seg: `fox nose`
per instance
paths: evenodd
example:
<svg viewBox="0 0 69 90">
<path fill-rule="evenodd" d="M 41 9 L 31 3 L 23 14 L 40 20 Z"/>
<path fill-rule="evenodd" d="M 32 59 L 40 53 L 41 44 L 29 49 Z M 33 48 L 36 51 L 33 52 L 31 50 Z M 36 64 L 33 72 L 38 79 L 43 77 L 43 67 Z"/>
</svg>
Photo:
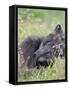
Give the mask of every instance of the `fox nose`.
<svg viewBox="0 0 69 90">
<path fill-rule="evenodd" d="M 34 54 L 35 57 L 39 57 L 40 53 L 39 55 L 39 51 L 36 51 Z"/>
<path fill-rule="evenodd" d="M 40 56 L 37 54 L 39 54 L 38 51 L 36 51 L 33 56 L 36 57 Z"/>
</svg>

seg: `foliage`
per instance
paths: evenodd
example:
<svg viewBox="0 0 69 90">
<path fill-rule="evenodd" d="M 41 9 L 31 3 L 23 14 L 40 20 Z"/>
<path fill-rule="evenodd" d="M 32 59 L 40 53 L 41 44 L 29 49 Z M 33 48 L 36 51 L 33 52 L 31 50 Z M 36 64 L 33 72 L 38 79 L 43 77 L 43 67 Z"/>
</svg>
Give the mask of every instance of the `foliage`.
<svg viewBox="0 0 69 90">
<path fill-rule="evenodd" d="M 30 71 L 26 70 L 28 69 L 24 67 L 23 71 L 19 77 L 18 81 L 21 82 L 25 81 L 23 82 L 28 81 L 34 81 L 47 80 L 55 80 L 60 79 L 58 80 L 63 79 L 65 79 L 65 63 L 64 59 L 57 58 L 59 59 L 55 59 L 55 63 L 54 63 L 53 67 L 48 66 L 50 67 L 46 68 L 40 67 L 42 68 L 38 69 L 35 68 Z"/>
</svg>

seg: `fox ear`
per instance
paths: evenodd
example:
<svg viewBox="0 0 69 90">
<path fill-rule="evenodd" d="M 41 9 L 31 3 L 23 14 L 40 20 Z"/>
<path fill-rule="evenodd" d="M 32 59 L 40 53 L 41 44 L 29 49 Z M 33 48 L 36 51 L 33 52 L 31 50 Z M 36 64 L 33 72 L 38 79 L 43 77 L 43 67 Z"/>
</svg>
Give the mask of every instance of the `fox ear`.
<svg viewBox="0 0 69 90">
<path fill-rule="evenodd" d="M 55 28 L 54 32 L 55 31 L 57 33 L 62 33 L 63 32 L 62 28 L 60 24 L 58 24 Z"/>
<path fill-rule="evenodd" d="M 56 29 L 60 29 L 59 30 L 62 28 L 60 24 L 59 23 L 56 27 Z"/>
</svg>

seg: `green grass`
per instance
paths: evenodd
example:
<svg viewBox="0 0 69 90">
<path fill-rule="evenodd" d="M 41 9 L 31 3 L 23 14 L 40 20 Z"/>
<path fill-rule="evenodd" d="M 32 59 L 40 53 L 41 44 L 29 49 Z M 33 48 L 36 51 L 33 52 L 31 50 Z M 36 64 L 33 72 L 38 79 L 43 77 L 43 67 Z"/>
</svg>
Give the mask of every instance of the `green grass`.
<svg viewBox="0 0 69 90">
<path fill-rule="evenodd" d="M 54 29 L 57 24 L 61 24 L 64 30 L 65 30 L 65 13 L 64 11 L 60 11 L 56 10 L 58 11 L 52 10 L 43 10 L 29 9 L 25 9 L 19 8 L 18 11 L 18 43 L 19 43 L 24 40 L 25 37 L 32 36 L 46 36 L 50 33 L 53 32 Z M 26 71 L 27 67 L 23 67 L 25 68 L 23 69 L 21 74 L 18 78 L 18 82 L 29 81 L 34 81 L 45 80 L 49 80 L 64 79 L 65 77 L 65 63 L 64 59 L 57 58 L 55 61 L 55 63 L 51 69 L 50 66 L 47 68 L 46 69 L 42 67 L 39 69 L 34 68 L 31 72 Z"/>
<path fill-rule="evenodd" d="M 35 35 L 42 36 L 46 36 L 47 35 L 54 30 L 54 29 L 57 24 L 61 24 L 61 25 L 65 31 L 65 12 L 63 11 L 56 10 L 58 11 L 52 10 L 43 10 L 29 9 L 25 9 L 19 8 L 18 11 L 18 41 L 21 42 L 25 37 L 30 36 L 34 36 L 32 35 L 37 36 Z"/>
<path fill-rule="evenodd" d="M 55 59 L 55 63 L 54 63 L 53 67 L 50 67 L 50 66 L 46 68 L 40 67 L 42 68 L 38 69 L 35 68 L 30 71 L 26 70 L 28 69 L 24 67 L 24 68 L 21 74 L 18 79 L 18 82 L 33 81 L 37 81 L 44 80 L 55 80 L 59 79 L 57 80 L 65 79 L 65 63 L 64 59 L 63 59 L 57 58 L 59 59 Z"/>
</svg>

